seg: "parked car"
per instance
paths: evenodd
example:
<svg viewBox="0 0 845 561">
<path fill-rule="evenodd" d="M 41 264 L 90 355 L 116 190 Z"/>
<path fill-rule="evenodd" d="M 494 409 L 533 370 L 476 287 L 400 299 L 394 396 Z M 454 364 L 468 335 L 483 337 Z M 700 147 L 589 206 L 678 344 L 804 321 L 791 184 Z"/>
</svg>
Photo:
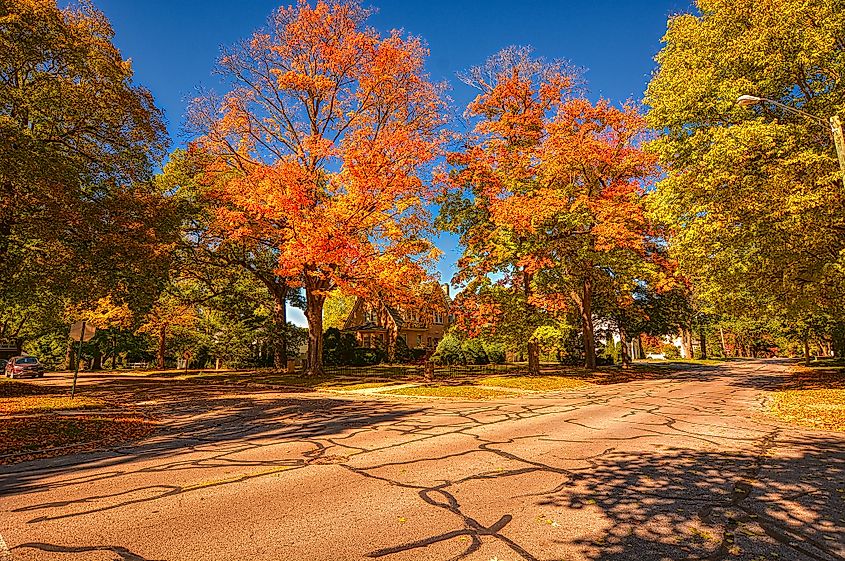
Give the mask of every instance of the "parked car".
<svg viewBox="0 0 845 561">
<path fill-rule="evenodd" d="M 43 377 L 45 372 L 44 366 L 40 363 L 36 357 L 30 356 L 18 356 L 8 360 L 4 370 L 6 377 L 15 378 L 27 376 L 36 377 Z"/>
</svg>

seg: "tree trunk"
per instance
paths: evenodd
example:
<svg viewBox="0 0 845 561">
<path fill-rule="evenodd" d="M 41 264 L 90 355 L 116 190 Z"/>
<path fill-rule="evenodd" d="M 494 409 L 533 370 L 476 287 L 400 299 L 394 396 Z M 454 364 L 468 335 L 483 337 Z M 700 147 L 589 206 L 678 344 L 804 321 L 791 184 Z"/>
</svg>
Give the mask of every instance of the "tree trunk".
<svg viewBox="0 0 845 561">
<path fill-rule="evenodd" d="M 74 370 L 75 368 L 76 353 L 75 348 L 75 343 L 72 341 L 70 341 L 67 347 L 66 354 L 66 362 L 68 370 Z"/>
<path fill-rule="evenodd" d="M 93 347 L 93 354 L 91 370 L 96 371 L 102 370 L 102 361 L 103 357 L 102 352 L 98 344 L 95 343 Z"/>
<path fill-rule="evenodd" d="M 167 329 L 167 325 L 163 324 L 160 328 L 159 333 L 159 343 L 157 357 L 157 368 L 162 371 L 165 367 L 166 341 Z"/>
<path fill-rule="evenodd" d="M 271 292 L 273 299 L 273 361 L 274 367 L 277 371 L 286 370 L 287 366 L 288 351 L 287 346 L 287 324 L 286 303 L 288 286 L 277 286 Z"/>
<path fill-rule="evenodd" d="M 540 371 L 539 364 L 539 344 L 533 337 L 528 344 L 528 370 L 530 375 L 539 375 Z"/>
<path fill-rule="evenodd" d="M 683 326 L 680 331 L 682 348 L 682 358 L 690 359 L 694 358 L 692 348 L 692 334 L 689 328 Z"/>
<path fill-rule="evenodd" d="M 641 359 L 645 359 L 645 354 L 643 350 L 642 335 L 638 333 L 636 340 L 636 358 Z"/>
<path fill-rule="evenodd" d="M 727 347 L 725 341 L 725 337 L 724 332 L 722 326 L 719 327 L 720 335 L 720 340 L 721 344 L 722 354 L 724 358 L 728 358 L 728 354 Z"/>
<path fill-rule="evenodd" d="M 324 374 L 323 363 L 323 309 L 326 298 L 326 290 L 325 283 L 306 274 L 305 284 L 306 300 L 306 309 L 305 313 L 308 324 L 308 372 L 310 376 L 319 376 Z"/>
<path fill-rule="evenodd" d="M 621 352 L 620 351 L 621 356 L 622 368 L 626 369 L 630 368 L 631 364 L 631 358 L 629 346 L 628 337 L 626 330 L 620 327 L 619 329 Z"/>
<path fill-rule="evenodd" d="M 809 366 L 810 364 L 810 351 L 808 339 L 805 337 L 803 340 L 804 366 Z"/>
<path fill-rule="evenodd" d="M 582 282 L 582 293 L 580 296 L 580 310 L 582 326 L 584 349 L 584 365 L 587 370 L 596 370 L 595 332 L 592 315 L 592 304 L 593 288 L 592 279 L 588 277 Z"/>
<path fill-rule="evenodd" d="M 111 369 L 114 370 L 116 369 L 116 361 L 117 357 L 116 348 L 116 336 L 113 332 L 112 337 L 112 344 L 111 365 Z"/>
<path fill-rule="evenodd" d="M 701 327 L 699 331 L 700 347 L 701 360 L 708 360 L 706 333 L 704 327 Z"/>
</svg>

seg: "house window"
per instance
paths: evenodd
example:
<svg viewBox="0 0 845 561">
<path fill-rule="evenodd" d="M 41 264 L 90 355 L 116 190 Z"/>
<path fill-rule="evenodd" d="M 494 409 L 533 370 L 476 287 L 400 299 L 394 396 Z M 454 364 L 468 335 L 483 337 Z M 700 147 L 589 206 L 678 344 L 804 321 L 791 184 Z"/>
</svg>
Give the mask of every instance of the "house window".
<svg viewBox="0 0 845 561">
<path fill-rule="evenodd" d="M 438 311 L 434 311 L 434 323 L 437 324 L 443 324 L 443 316 L 442 312 Z"/>
</svg>

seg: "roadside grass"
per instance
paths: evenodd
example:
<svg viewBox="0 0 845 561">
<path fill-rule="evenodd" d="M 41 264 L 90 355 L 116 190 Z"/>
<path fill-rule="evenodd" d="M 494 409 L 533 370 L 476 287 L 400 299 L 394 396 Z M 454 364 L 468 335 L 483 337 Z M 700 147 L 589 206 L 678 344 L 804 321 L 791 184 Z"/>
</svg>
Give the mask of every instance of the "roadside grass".
<svg viewBox="0 0 845 561">
<path fill-rule="evenodd" d="M 845 389 L 806 389 L 802 390 L 787 390 L 775 392 L 772 396 L 772 400 L 769 406 L 770 412 L 778 419 L 807 427 L 826 430 L 845 431 Z"/>
<path fill-rule="evenodd" d="M 581 389 L 596 385 L 583 379 L 573 378 L 568 376 L 546 375 L 538 376 L 494 376 L 482 378 L 476 381 L 476 385 L 488 386 L 535 391 L 556 391 Z"/>
<path fill-rule="evenodd" d="M 488 399 L 500 397 L 510 397 L 518 394 L 510 391 L 486 388 L 482 388 L 468 385 L 426 385 L 422 386 L 399 388 L 382 392 L 380 394 L 400 395 L 426 397 L 453 398 L 476 399 Z"/>
<path fill-rule="evenodd" d="M 71 417 L 51 416 L 26 418 L 7 418 L 0 421 L 0 465 L 22 461 L 50 457 L 133 441 L 147 437 L 155 431 L 156 425 L 148 420 L 141 418 L 126 417 L 116 418 L 93 416 L 75 416 Z"/>
<path fill-rule="evenodd" d="M 174 376 L 175 379 L 192 382 L 206 382 L 230 384 L 244 384 L 248 383 L 276 385 L 300 388 L 313 388 L 321 384 L 335 380 L 330 376 L 312 377 L 268 371 L 205 371 L 192 374 Z"/>
<path fill-rule="evenodd" d="M 393 386 L 403 383 L 396 380 L 391 380 L 367 382 L 353 383 L 343 384 L 336 381 L 328 382 L 314 387 L 321 389 L 335 391 L 351 391 Z"/>
<path fill-rule="evenodd" d="M 147 436 L 155 429 L 155 425 L 145 418 L 122 414 L 118 416 L 97 415 L 86 411 L 104 407 L 108 404 L 99 397 L 79 396 L 72 400 L 65 389 L 3 379 L 0 383 L 0 465 L 31 459 L 50 457 L 135 440 Z"/>
<path fill-rule="evenodd" d="M 60 392 L 59 388 L 54 388 L 12 380 L 4 378 L 0 378 L 0 399 L 7 398 L 12 398 L 28 396 L 43 395 Z"/>
<path fill-rule="evenodd" d="M 806 427 L 826 430 L 845 431 L 845 367 L 840 366 L 837 361 L 831 360 L 822 365 L 800 366 L 792 367 L 793 374 L 788 386 L 781 390 L 772 392 L 768 408 L 770 413 L 780 420 Z"/>
<path fill-rule="evenodd" d="M 675 359 L 638 359 L 637 363 L 651 364 L 653 365 L 670 366 L 674 364 L 687 365 L 716 366 L 725 364 L 727 362 L 743 360 L 739 358 L 720 358 L 698 359 L 686 359 L 679 358 Z"/>
<path fill-rule="evenodd" d="M 0 415 L 23 413 L 50 412 L 72 410 L 95 409 L 104 407 L 106 403 L 100 399 L 82 396 L 72 399 L 66 395 L 35 395 L 31 396 L 0 398 Z"/>
</svg>

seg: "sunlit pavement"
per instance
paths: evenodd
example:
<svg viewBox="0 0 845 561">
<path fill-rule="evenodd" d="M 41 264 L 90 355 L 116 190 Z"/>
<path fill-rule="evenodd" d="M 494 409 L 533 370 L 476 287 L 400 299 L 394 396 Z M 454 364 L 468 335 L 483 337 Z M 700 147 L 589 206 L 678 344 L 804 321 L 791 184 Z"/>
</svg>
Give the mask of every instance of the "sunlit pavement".
<svg viewBox="0 0 845 561">
<path fill-rule="evenodd" d="M 237 391 L 195 385 L 137 382 L 154 402 L 157 396 L 173 406 L 167 429 L 151 440 L 119 450 L 0 467 L 0 531 L 15 560 L 112 560 L 139 561 L 387 559 L 397 560 L 749 559 L 845 559 L 845 433 L 798 430 L 780 425 L 762 413 L 765 389 L 776 386 L 786 373 L 785 363 L 761 361 L 687 370 L 665 379 L 604 386 L 590 390 L 480 402 L 434 401 Z"/>
</svg>

